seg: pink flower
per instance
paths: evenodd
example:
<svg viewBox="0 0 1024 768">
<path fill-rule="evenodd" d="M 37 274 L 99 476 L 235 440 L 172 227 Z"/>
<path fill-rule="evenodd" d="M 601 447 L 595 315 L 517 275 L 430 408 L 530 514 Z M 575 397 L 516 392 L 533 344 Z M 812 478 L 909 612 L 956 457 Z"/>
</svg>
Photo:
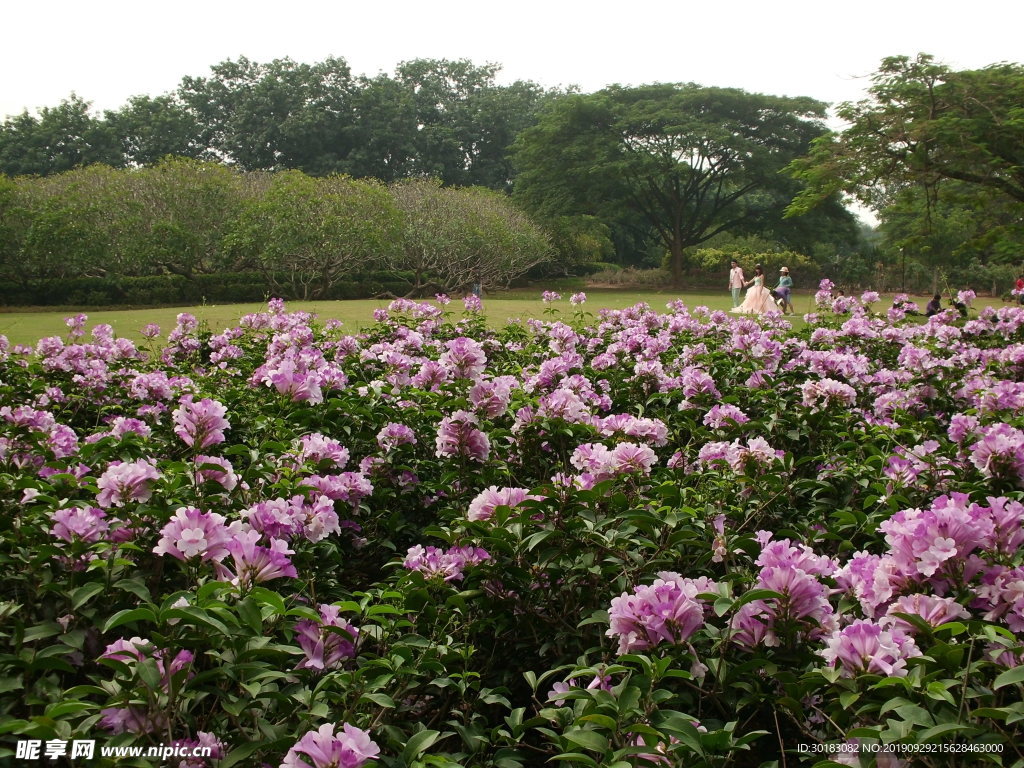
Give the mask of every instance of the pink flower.
<svg viewBox="0 0 1024 768">
<path fill-rule="evenodd" d="M 316 465 L 322 462 L 328 462 L 338 469 L 343 469 L 350 459 L 350 453 L 339 441 L 317 433 L 302 436 L 300 440 L 301 444 L 300 457 L 302 462 L 310 462 Z"/>
<path fill-rule="evenodd" d="M 636 474 L 649 475 L 652 467 L 657 460 L 655 453 L 649 446 L 627 442 L 617 443 L 610 453 L 608 459 L 610 469 L 615 475 L 630 474 Z"/>
<path fill-rule="evenodd" d="M 735 406 L 727 404 L 723 405 L 715 404 L 705 415 L 703 421 L 704 425 L 714 428 L 732 427 L 734 422 L 737 425 L 743 424 L 750 421 L 749 417 L 741 410 Z"/>
<path fill-rule="evenodd" d="M 59 509 L 51 514 L 54 524 L 50 531 L 51 535 L 68 542 L 80 541 L 88 543 L 95 542 L 103 538 L 108 530 L 109 526 L 105 519 L 106 515 L 102 510 L 94 507 L 83 508 L 77 507 Z"/>
<path fill-rule="evenodd" d="M 335 475 L 314 475 L 304 480 L 304 484 L 315 489 L 318 495 L 323 495 L 333 500 L 346 502 L 354 507 L 359 505 L 362 499 L 372 494 L 374 490 L 373 483 L 360 472 L 345 472 Z"/>
<path fill-rule="evenodd" d="M 134 706 L 130 707 L 109 707 L 101 710 L 100 726 L 114 734 L 127 733 L 143 734 L 156 732 L 166 727 L 167 719 L 165 714 L 158 712 L 152 712 L 142 706 Z"/>
<path fill-rule="evenodd" d="M 172 768 L 209 768 L 209 760 L 219 760 L 225 757 L 227 749 L 224 743 L 213 734 L 208 732 L 198 731 L 196 739 L 179 739 L 171 742 L 171 746 L 187 748 L 193 755 L 204 754 L 200 752 L 196 752 L 196 748 L 210 749 L 207 757 L 196 757 L 184 758 Z"/>
<path fill-rule="evenodd" d="M 482 463 L 488 460 L 490 452 L 490 441 L 484 433 L 477 428 L 478 420 L 472 413 L 460 410 L 443 419 L 438 427 L 435 443 L 437 457 L 464 457 L 470 460 Z"/>
<path fill-rule="evenodd" d="M 865 614 L 870 617 L 877 617 L 881 610 L 906 583 L 907 579 L 892 556 L 883 557 L 860 551 L 835 573 L 837 586 L 858 599 Z"/>
<path fill-rule="evenodd" d="M 420 571 L 427 579 L 439 577 L 444 581 L 457 581 L 463 579 L 463 569 L 469 565 L 476 565 L 490 559 L 490 554 L 481 548 L 469 546 L 454 547 L 446 551 L 430 546 L 417 545 L 409 548 L 403 565 L 406 569 Z"/>
<path fill-rule="evenodd" d="M 260 502 L 242 511 L 241 515 L 252 529 L 263 534 L 269 539 L 286 539 L 301 533 L 305 520 L 305 516 L 302 507 L 303 497 L 297 496 L 299 503 L 295 504 L 285 499 L 281 498 Z"/>
<path fill-rule="evenodd" d="M 205 513 L 195 507 L 180 507 L 161 531 L 161 537 L 153 552 L 160 555 L 169 555 L 183 561 L 198 557 L 203 561 L 219 561 L 228 554 L 228 545 L 232 539 L 233 532 L 237 530 L 240 524 L 236 522 L 232 528 L 227 527 L 223 516 L 216 513 Z"/>
<path fill-rule="evenodd" d="M 299 645 L 306 657 L 300 661 L 296 668 L 322 670 L 340 667 L 344 660 L 355 657 L 355 641 L 358 635 L 358 630 L 345 620 L 340 618 L 340 608 L 333 605 L 321 604 L 319 608 L 320 622 L 305 619 L 296 622 L 295 629 Z M 328 627 L 342 630 L 344 634 L 326 630 Z"/>
<path fill-rule="evenodd" d="M 494 418 L 502 414 L 508 409 L 514 387 L 518 386 L 518 378 L 511 376 L 500 376 L 495 378 L 485 379 L 479 379 L 470 390 L 469 395 L 470 401 L 474 408 L 484 416 L 488 418 Z"/>
<path fill-rule="evenodd" d="M 686 579 L 674 573 L 662 572 L 650 586 L 641 585 L 635 588 L 633 594 L 625 593 L 612 600 L 609 613 L 610 627 L 605 635 L 619 638 L 618 653 L 623 654 L 652 648 L 663 642 L 682 644 L 703 625 L 705 603 L 697 598 L 698 594 L 715 591 L 718 585 L 706 579 Z"/>
<path fill-rule="evenodd" d="M 824 378 L 817 380 L 810 380 L 801 385 L 804 405 L 816 411 L 834 404 L 842 406 L 852 406 L 856 401 L 856 391 L 849 385 L 830 378 Z"/>
<path fill-rule="evenodd" d="M 131 502 L 147 502 L 152 496 L 151 483 L 161 477 L 155 466 L 144 458 L 130 463 L 124 463 L 119 461 L 111 462 L 106 471 L 97 482 L 98 490 L 97 503 L 100 507 L 123 506 Z"/>
<path fill-rule="evenodd" d="M 293 402 L 305 402 L 316 404 L 323 402 L 322 381 L 316 370 L 311 370 L 307 361 L 295 355 L 291 348 L 285 356 L 277 358 L 262 369 L 260 380 L 264 383 L 274 387 L 278 393 L 290 396 Z"/>
<path fill-rule="evenodd" d="M 156 668 L 161 679 L 161 685 L 166 692 L 170 690 L 173 677 L 182 671 L 189 670 L 194 658 L 190 651 L 181 650 L 171 658 L 169 650 L 156 647 L 148 640 L 137 636 L 127 640 L 119 639 L 107 646 L 104 652 L 99 658 L 117 661 L 131 665 L 151 659 L 155 660 Z"/>
<path fill-rule="evenodd" d="M 339 732 L 335 733 L 335 725 L 325 724 L 315 731 L 309 731 L 289 750 L 279 768 L 358 768 L 379 754 L 379 746 L 371 740 L 368 732 L 346 723 Z M 307 763 L 303 756 L 311 761 Z"/>
<path fill-rule="evenodd" d="M 1012 480 L 1019 487 L 1024 487 L 1024 433 L 1004 422 L 981 430 L 982 438 L 971 446 L 970 461 L 987 477 Z"/>
<path fill-rule="evenodd" d="M 215 482 L 222 486 L 225 491 L 231 491 L 238 485 L 238 479 L 230 462 L 224 458 L 201 455 L 197 455 L 194 460 L 196 481 L 201 482 Z"/>
<path fill-rule="evenodd" d="M 377 437 L 377 441 L 378 445 L 382 451 L 389 452 L 402 445 L 413 445 L 417 442 L 414 430 L 403 424 L 391 422 L 378 432 Z"/>
<path fill-rule="evenodd" d="M 816 639 L 836 626 L 833 610 L 827 599 L 828 589 L 811 574 L 790 563 L 785 565 L 775 565 L 763 567 L 755 587 L 761 589 L 768 589 L 780 593 L 784 597 L 761 600 L 755 600 L 742 606 L 735 616 L 733 622 L 734 633 L 732 640 L 750 649 L 761 643 L 767 646 L 778 646 L 777 628 L 781 625 L 796 625 L 801 639 Z"/>
<path fill-rule="evenodd" d="M 290 551 L 282 540 L 272 540 L 269 547 L 259 546 L 260 534 L 256 531 L 244 531 L 239 533 L 228 543 L 227 548 L 235 567 L 234 572 L 219 562 L 215 564 L 218 580 L 227 581 L 245 590 L 254 585 L 282 577 L 297 578 L 297 572 L 288 556 Z"/>
<path fill-rule="evenodd" d="M 225 441 L 224 430 L 230 428 L 230 424 L 225 417 L 227 410 L 225 406 L 209 398 L 205 398 L 197 403 L 189 395 L 181 398 L 179 407 L 173 411 L 174 431 L 186 445 L 201 450 Z"/>
<path fill-rule="evenodd" d="M 595 482 L 623 475 L 634 474 L 648 475 L 657 458 L 650 446 L 627 442 L 616 444 L 612 450 L 599 443 L 588 443 L 577 446 L 570 459 L 573 466 L 592 477 Z"/>
<path fill-rule="evenodd" d="M 878 623 L 883 626 L 891 626 L 910 635 L 916 634 L 916 627 L 894 614 L 900 613 L 918 616 L 933 627 L 955 620 L 970 618 L 969 612 L 952 597 L 943 598 L 922 594 L 900 596 L 888 609 L 885 616 Z"/>
<path fill-rule="evenodd" d="M 439 361 L 450 373 L 453 378 L 463 378 L 474 379 L 480 376 L 486 368 L 486 356 L 480 344 L 474 340 L 467 337 L 460 337 L 446 342 L 446 351 L 440 356 Z"/>
<path fill-rule="evenodd" d="M 913 640 L 898 629 L 887 630 L 878 624 L 864 620 L 857 620 L 842 629 L 834 631 L 826 642 L 826 647 L 819 652 L 829 666 L 834 667 L 839 664 L 845 677 L 853 677 L 865 673 L 894 677 L 906 677 L 906 660 L 922 655 Z"/>
<path fill-rule="evenodd" d="M 949 561 L 954 565 L 968 556 L 971 552 L 992 538 L 994 526 L 989 509 L 971 503 L 965 494 L 956 493 L 948 496 L 940 496 L 927 510 L 911 509 L 901 510 L 879 526 L 890 548 L 890 553 L 897 567 L 913 579 L 920 575 L 932 578 Z"/>
<path fill-rule="evenodd" d="M 479 493 L 470 503 L 466 519 L 473 521 L 486 521 L 492 518 L 497 507 L 502 506 L 513 508 L 527 500 L 543 500 L 543 496 L 531 495 L 528 489 L 515 487 L 502 487 L 492 486 Z"/>
</svg>

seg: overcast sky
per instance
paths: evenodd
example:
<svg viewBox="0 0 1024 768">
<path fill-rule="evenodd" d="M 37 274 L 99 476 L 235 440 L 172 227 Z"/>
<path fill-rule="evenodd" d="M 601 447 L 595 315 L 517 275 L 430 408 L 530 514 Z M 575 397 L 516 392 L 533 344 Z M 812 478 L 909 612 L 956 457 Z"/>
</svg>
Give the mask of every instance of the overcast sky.
<svg viewBox="0 0 1024 768">
<path fill-rule="evenodd" d="M 1024 4 L 1016 0 L 920 0 L 776 0 L 639 1 L 515 0 L 508 1 L 304 0 L 216 0 L 134 1 L 7 0 L 0 14 L 6 30 L 0 50 L 0 117 L 56 105 L 73 91 L 100 110 L 117 108 L 134 94 L 158 95 L 174 89 L 184 75 L 205 76 L 212 64 L 242 56 L 262 62 L 285 57 L 311 63 L 333 55 L 345 58 L 355 74 L 391 73 L 398 62 L 416 58 L 460 58 L 502 64 L 501 81 L 532 80 L 547 87 L 574 84 L 589 92 L 612 83 L 693 82 L 781 95 L 806 95 L 832 103 L 860 98 L 869 83 L 866 79 L 884 56 L 928 52 L 955 68 L 981 67 L 998 61 L 1024 61 Z"/>
</svg>

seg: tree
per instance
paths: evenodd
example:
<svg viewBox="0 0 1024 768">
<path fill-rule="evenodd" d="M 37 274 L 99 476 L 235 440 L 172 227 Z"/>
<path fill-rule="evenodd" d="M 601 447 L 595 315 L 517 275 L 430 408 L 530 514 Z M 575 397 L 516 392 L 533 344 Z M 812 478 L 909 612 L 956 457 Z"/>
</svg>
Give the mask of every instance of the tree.
<svg viewBox="0 0 1024 768">
<path fill-rule="evenodd" d="M 353 96 L 354 120 L 352 131 L 352 148 L 347 159 L 347 172 L 356 177 L 371 177 L 388 183 L 414 175 L 417 155 L 417 116 L 409 89 L 389 76 L 382 74 L 372 79 L 362 78 Z"/>
<path fill-rule="evenodd" d="M 133 239 L 124 224 L 130 216 L 124 208 L 129 199 L 123 192 L 123 173 L 103 165 L 95 165 L 51 176 L 17 180 L 19 196 L 31 222 L 25 234 L 22 254 L 24 273 L 30 278 L 104 277 L 124 273 L 126 265 L 115 258 L 118 242 Z"/>
<path fill-rule="evenodd" d="M 836 114 L 850 125 L 843 132 L 827 134 L 816 139 L 808 155 L 793 162 L 788 171 L 807 185 L 790 206 L 790 214 L 801 214 L 837 191 L 847 192 L 876 210 L 884 209 L 908 184 L 932 188 L 942 181 L 955 180 L 1007 196 L 1018 203 L 1024 203 L 1024 77 L 1024 65 L 999 64 L 978 70 L 955 72 L 923 53 L 914 59 L 904 56 L 886 58 L 873 76 L 868 99 L 841 105 Z"/>
<path fill-rule="evenodd" d="M 26 112 L 6 120 L 0 127 L 0 172 L 10 175 L 50 175 L 92 164 L 101 163 L 117 166 L 122 164 L 123 159 L 117 139 L 103 122 L 90 114 L 90 104 L 76 95 L 72 95 L 54 108 L 43 107 L 36 117 Z"/>
<path fill-rule="evenodd" d="M 223 243 L 229 222 L 237 216 L 247 195 L 243 174 L 219 164 L 182 158 L 166 158 L 156 165 L 124 172 L 128 192 L 137 206 L 138 214 L 133 222 L 134 238 L 129 243 L 136 259 L 158 273 L 164 271 L 190 278 L 197 274 L 230 270 L 231 266 L 224 252 Z"/>
<path fill-rule="evenodd" d="M 226 240 L 229 249 L 239 257 L 252 259 L 274 289 L 301 299 L 316 299 L 326 295 L 347 276 L 380 263 L 401 236 L 399 215 L 385 187 L 375 182 L 355 180 L 344 176 L 314 178 L 297 171 L 285 171 L 274 175 L 264 193 L 245 203 L 238 218 L 230 225 Z"/>
<path fill-rule="evenodd" d="M 312 65 L 297 63 L 285 57 L 263 65 L 241 56 L 237 61 L 228 60 L 212 67 L 209 78 L 184 77 L 177 94 L 204 127 L 203 143 L 221 156 L 247 170 L 297 169 L 311 175 L 325 175 L 345 170 L 345 160 L 351 148 L 351 132 L 354 121 L 351 101 L 354 86 L 350 70 L 344 59 L 330 58 Z"/>
<path fill-rule="evenodd" d="M 168 156 L 199 158 L 207 157 L 210 153 L 202 140 L 202 130 L 195 117 L 183 103 L 173 95 L 131 97 L 126 105 L 115 111 L 106 111 L 105 122 L 111 134 L 119 140 L 125 164 L 131 166 L 151 165 Z"/>
<path fill-rule="evenodd" d="M 391 192 L 402 215 L 403 228 L 402 249 L 393 249 L 385 258 L 385 265 L 393 271 L 411 273 L 409 295 L 422 295 L 432 292 L 455 292 L 476 281 L 490 288 L 506 286 L 512 280 L 549 257 L 550 246 L 547 237 L 527 216 L 513 206 L 503 194 L 482 188 L 444 188 L 438 180 L 407 180 L 391 185 Z"/>
<path fill-rule="evenodd" d="M 546 217 L 587 213 L 614 220 L 618 210 L 626 206 L 653 228 L 668 253 L 673 283 L 681 287 L 686 249 L 773 211 L 779 215 L 788 199 L 775 193 L 779 186 L 778 171 L 806 150 L 811 139 L 820 134 L 826 105 L 813 100 L 751 94 L 735 89 L 709 88 L 691 84 L 656 84 L 636 88 L 612 87 L 592 95 L 570 96 L 557 100 L 542 114 L 537 125 L 524 131 L 515 144 L 515 158 L 519 173 L 514 194 L 530 211 Z"/>
</svg>

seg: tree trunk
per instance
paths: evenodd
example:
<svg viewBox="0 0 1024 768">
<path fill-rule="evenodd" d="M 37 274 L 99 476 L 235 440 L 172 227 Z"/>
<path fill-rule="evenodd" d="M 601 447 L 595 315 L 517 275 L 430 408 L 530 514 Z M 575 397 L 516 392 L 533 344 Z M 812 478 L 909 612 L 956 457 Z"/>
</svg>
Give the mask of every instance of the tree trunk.
<svg viewBox="0 0 1024 768">
<path fill-rule="evenodd" d="M 682 243 L 677 239 L 673 239 L 670 244 L 670 262 L 672 287 L 675 289 L 682 289 L 683 285 L 683 250 Z"/>
</svg>

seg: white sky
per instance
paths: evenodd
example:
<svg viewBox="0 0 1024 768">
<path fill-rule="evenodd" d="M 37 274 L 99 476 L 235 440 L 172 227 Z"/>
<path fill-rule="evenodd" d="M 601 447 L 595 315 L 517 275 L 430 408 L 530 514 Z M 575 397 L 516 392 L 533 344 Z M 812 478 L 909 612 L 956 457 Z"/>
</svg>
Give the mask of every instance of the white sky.
<svg viewBox="0 0 1024 768">
<path fill-rule="evenodd" d="M 807 95 L 830 103 L 860 98 L 883 56 L 927 52 L 956 69 L 1024 59 L 1024 4 L 1016 0 L 832 0 L 733 0 L 621 2 L 564 0 L 433 0 L 332 1 L 198 0 L 95 0 L 91 2 L 7 0 L 0 14 L 6 32 L 0 50 L 0 118 L 57 104 L 73 91 L 100 110 L 118 108 L 133 94 L 157 95 L 174 89 L 184 75 L 205 76 L 212 64 L 242 56 L 262 62 L 284 57 L 311 63 L 333 55 L 345 58 L 355 74 L 391 73 L 398 62 L 415 58 L 464 58 L 503 65 L 501 81 L 533 80 L 547 87 L 574 84 L 589 92 L 612 83 L 693 82 L 781 95 Z"/>
</svg>

